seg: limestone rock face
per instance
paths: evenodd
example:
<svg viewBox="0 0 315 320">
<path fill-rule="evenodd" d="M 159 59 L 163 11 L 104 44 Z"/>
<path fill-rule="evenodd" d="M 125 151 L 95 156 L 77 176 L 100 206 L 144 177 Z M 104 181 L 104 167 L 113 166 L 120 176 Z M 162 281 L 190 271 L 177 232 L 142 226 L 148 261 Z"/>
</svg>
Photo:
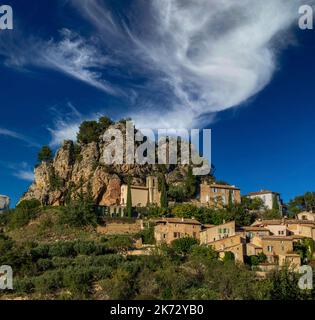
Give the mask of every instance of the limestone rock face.
<svg viewBox="0 0 315 320">
<path fill-rule="evenodd" d="M 88 144 L 76 145 L 71 141 L 65 141 L 57 151 L 54 160 L 48 163 L 43 162 L 34 169 L 35 177 L 34 181 L 26 193 L 22 196 L 21 200 L 28 199 L 37 199 L 48 205 L 63 205 L 70 196 L 72 200 L 80 190 L 86 191 L 90 188 L 96 204 L 107 206 L 120 204 L 120 193 L 121 185 L 127 183 L 128 177 L 131 177 L 131 183 L 134 185 L 145 186 L 147 176 L 154 175 L 164 174 L 166 179 L 167 183 L 172 184 L 183 183 L 187 173 L 187 165 L 160 165 L 118 164 L 108 165 L 104 163 L 103 154 L 106 145 L 101 136 L 98 142 L 93 142 Z M 112 128 L 121 130 L 124 136 L 124 126 L 120 123 L 112 126 Z"/>
<path fill-rule="evenodd" d="M 121 182 L 120 178 L 116 175 L 113 175 L 110 179 L 108 183 L 106 192 L 103 196 L 101 202 L 100 200 L 100 205 L 109 206 L 120 204 L 121 190 Z"/>
<path fill-rule="evenodd" d="M 65 180 L 69 180 L 71 177 L 71 172 L 72 174 L 74 160 L 73 155 L 73 150 L 74 146 L 72 141 L 65 141 L 62 146 L 57 152 L 53 162 L 53 167 L 56 175 L 62 179 Z"/>
<path fill-rule="evenodd" d="M 0 213 L 4 210 L 8 209 L 10 204 L 10 198 L 7 196 L 0 195 Z"/>
</svg>

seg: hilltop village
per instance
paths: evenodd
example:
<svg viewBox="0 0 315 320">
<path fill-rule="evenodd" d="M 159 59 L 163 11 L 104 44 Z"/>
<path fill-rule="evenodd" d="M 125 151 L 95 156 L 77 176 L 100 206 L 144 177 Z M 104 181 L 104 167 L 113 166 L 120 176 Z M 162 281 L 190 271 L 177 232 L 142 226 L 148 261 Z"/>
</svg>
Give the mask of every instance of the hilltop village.
<svg viewBox="0 0 315 320">
<path fill-rule="evenodd" d="M 1 195 L 0 234 L 0 264 L 12 265 L 17 274 L 14 297 L 51 298 L 73 298 L 92 297 L 96 299 L 123 298 L 133 298 L 143 294 L 158 298 L 205 299 L 264 298 L 268 299 L 303 296 L 304 292 L 297 291 L 292 293 L 278 287 L 280 282 L 287 288 L 286 280 L 296 284 L 297 278 L 289 272 L 296 274 L 302 264 L 313 265 L 315 233 L 315 192 L 310 192 L 296 197 L 285 205 L 277 191 L 265 190 L 242 194 L 239 187 L 217 179 L 215 175 L 215 168 L 206 176 L 193 176 L 191 165 L 107 165 L 103 163 L 101 155 L 105 145 L 100 136 L 105 127 L 124 129 L 124 121 L 114 123 L 105 117 L 96 122 L 85 122 L 81 125 L 77 143 L 65 141 L 55 154 L 46 145 L 40 150 L 35 168 L 35 179 L 29 189 L 21 198 L 15 209 L 9 210 L 9 198 Z M 234 283 L 227 292 L 218 282 L 225 277 L 225 281 Z M 182 278 L 184 289 L 173 287 L 178 280 L 175 275 Z M 238 291 L 245 283 L 254 287 Z M 145 279 L 153 279 L 151 284 L 144 283 Z M 209 270 L 217 270 L 212 275 Z M 260 278 L 259 285 L 254 281 Z"/>
</svg>

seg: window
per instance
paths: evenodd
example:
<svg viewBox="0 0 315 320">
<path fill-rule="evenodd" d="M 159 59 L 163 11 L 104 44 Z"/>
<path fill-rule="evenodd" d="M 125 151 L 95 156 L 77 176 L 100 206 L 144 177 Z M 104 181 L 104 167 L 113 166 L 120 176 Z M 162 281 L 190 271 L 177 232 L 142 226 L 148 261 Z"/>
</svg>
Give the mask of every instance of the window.
<svg viewBox="0 0 315 320">
<path fill-rule="evenodd" d="M 212 192 L 217 193 L 218 191 L 218 189 L 216 188 L 212 188 Z"/>
<path fill-rule="evenodd" d="M 196 232 L 193 232 L 193 238 L 196 238 Z"/>
<path fill-rule="evenodd" d="M 267 251 L 269 252 L 273 252 L 273 247 L 271 246 L 267 246 Z"/>
<path fill-rule="evenodd" d="M 180 233 L 178 232 L 174 232 L 174 238 L 180 238 Z"/>
</svg>

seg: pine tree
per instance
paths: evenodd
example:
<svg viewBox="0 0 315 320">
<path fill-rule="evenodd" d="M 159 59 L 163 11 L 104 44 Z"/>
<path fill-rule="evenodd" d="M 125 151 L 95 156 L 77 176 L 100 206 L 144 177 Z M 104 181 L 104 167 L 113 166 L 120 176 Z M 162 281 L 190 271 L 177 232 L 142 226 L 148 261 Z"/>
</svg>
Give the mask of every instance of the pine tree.
<svg viewBox="0 0 315 320">
<path fill-rule="evenodd" d="M 53 154 L 51 149 L 47 146 L 43 146 L 39 152 L 38 155 L 38 161 L 41 162 L 50 162 L 53 158 Z"/>
<path fill-rule="evenodd" d="M 132 202 L 131 185 L 131 181 L 130 177 L 128 177 L 128 181 L 127 198 L 127 209 L 126 207 L 127 211 L 127 215 L 130 219 L 132 216 Z"/>
<path fill-rule="evenodd" d="M 166 187 L 165 178 L 162 174 L 161 177 L 161 193 L 160 204 L 162 209 L 167 209 L 168 205 L 167 196 L 167 192 Z"/>
</svg>

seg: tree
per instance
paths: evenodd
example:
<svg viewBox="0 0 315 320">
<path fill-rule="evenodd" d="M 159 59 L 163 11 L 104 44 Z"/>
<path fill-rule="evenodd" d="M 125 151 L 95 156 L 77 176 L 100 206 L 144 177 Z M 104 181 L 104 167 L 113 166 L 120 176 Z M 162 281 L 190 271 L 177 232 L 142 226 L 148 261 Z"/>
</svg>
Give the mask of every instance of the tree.
<svg viewBox="0 0 315 320">
<path fill-rule="evenodd" d="M 83 192 L 82 184 L 78 194 L 76 194 L 76 200 L 71 200 L 69 204 L 65 207 L 63 207 L 60 213 L 59 220 L 60 224 L 67 224 L 73 227 L 83 227 L 91 225 L 95 227 L 97 224 L 97 216 L 94 209 L 94 204 L 90 188 L 90 183 L 88 183 L 87 188 L 87 192 Z M 82 183 L 82 180 L 79 181 Z"/>
<path fill-rule="evenodd" d="M 235 256 L 233 252 L 228 251 L 226 252 L 225 252 L 223 260 L 224 263 L 234 262 L 235 260 Z"/>
<path fill-rule="evenodd" d="M 229 190 L 229 194 L 228 205 L 229 209 L 232 209 L 233 207 L 233 201 L 232 194 L 232 190 Z"/>
<path fill-rule="evenodd" d="M 130 219 L 132 216 L 132 202 L 131 185 L 131 179 L 132 178 L 128 177 L 128 181 L 127 196 L 126 211 L 127 209 L 127 215 Z"/>
<path fill-rule="evenodd" d="M 177 254 L 184 255 L 188 254 L 192 249 L 192 247 L 198 244 L 198 240 L 194 239 L 196 238 L 189 237 L 185 237 L 183 238 L 177 239 L 173 241 L 172 240 L 171 247 Z"/>
<path fill-rule="evenodd" d="M 161 175 L 161 195 L 160 202 L 161 208 L 165 209 L 168 208 L 167 193 L 166 188 L 166 184 L 164 175 Z"/>
<path fill-rule="evenodd" d="M 276 210 L 279 211 L 280 209 L 279 204 L 278 197 L 277 195 L 273 195 L 273 198 L 272 209 L 276 211 Z"/>
<path fill-rule="evenodd" d="M 81 123 L 78 134 L 77 135 L 77 139 L 80 143 L 87 144 L 89 143 L 98 141 L 99 135 L 99 127 L 97 122 L 95 121 L 85 121 Z"/>
<path fill-rule="evenodd" d="M 261 213 L 260 218 L 263 219 L 267 220 L 271 219 L 269 220 L 276 219 L 281 219 L 282 217 L 282 215 L 281 215 L 279 210 L 276 210 L 272 209 L 270 210 L 266 210 Z"/>
<path fill-rule="evenodd" d="M 114 124 L 114 122 L 109 118 L 104 116 L 100 118 L 99 117 L 98 124 L 98 128 L 99 134 L 103 134 L 110 126 Z"/>
<path fill-rule="evenodd" d="M 315 192 L 307 192 L 303 195 L 297 196 L 289 202 L 288 208 L 291 215 L 295 215 L 300 212 L 305 211 L 314 211 L 315 213 Z"/>
<path fill-rule="evenodd" d="M 41 150 L 39 151 L 38 156 L 38 161 L 41 162 L 50 162 L 53 158 L 53 154 L 51 149 L 47 146 L 43 146 Z"/>
<path fill-rule="evenodd" d="M 187 197 L 192 197 L 195 195 L 196 191 L 196 176 L 193 175 L 193 171 L 191 166 L 189 166 L 186 179 L 185 181 L 185 185 L 186 193 Z"/>
<path fill-rule="evenodd" d="M 185 192 L 184 188 L 181 186 L 170 186 L 168 191 L 168 195 L 173 199 L 176 201 L 181 202 L 184 200 L 186 195 Z"/>
</svg>

